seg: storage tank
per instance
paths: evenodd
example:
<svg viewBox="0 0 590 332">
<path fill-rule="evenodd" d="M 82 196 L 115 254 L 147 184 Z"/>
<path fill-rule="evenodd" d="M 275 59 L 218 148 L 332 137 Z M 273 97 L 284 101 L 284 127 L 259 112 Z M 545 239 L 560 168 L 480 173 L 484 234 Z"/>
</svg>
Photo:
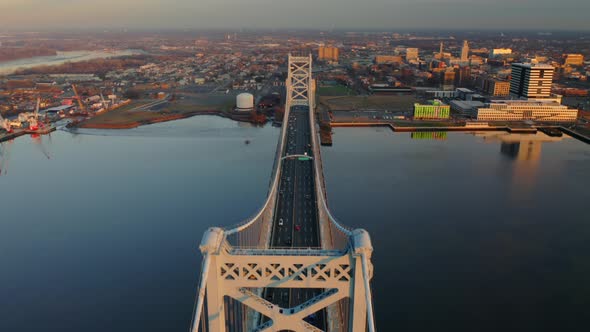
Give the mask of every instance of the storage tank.
<svg viewBox="0 0 590 332">
<path fill-rule="evenodd" d="M 248 93 L 242 93 L 237 96 L 236 100 L 237 110 L 242 111 L 249 111 L 253 109 L 254 107 L 254 97 L 252 94 Z"/>
</svg>

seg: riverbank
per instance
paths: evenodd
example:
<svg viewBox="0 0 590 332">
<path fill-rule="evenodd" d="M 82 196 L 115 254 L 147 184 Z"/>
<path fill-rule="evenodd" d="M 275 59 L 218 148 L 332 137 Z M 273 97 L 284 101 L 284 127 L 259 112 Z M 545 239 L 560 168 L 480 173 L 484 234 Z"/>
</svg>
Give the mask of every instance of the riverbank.
<svg viewBox="0 0 590 332">
<path fill-rule="evenodd" d="M 104 121 L 104 119 L 99 119 L 99 121 L 91 121 L 94 119 L 87 120 L 74 126 L 80 128 L 103 129 L 128 129 L 135 128 L 139 126 L 182 119 L 198 115 L 215 115 L 223 117 L 227 117 L 220 111 L 211 111 L 198 111 L 182 113 L 158 114 L 140 114 L 130 119 L 112 122 L 110 121 Z"/>
<path fill-rule="evenodd" d="M 222 95 L 220 96 L 215 96 L 200 94 L 177 94 L 164 99 L 145 99 L 135 100 L 126 105 L 116 109 L 107 111 L 98 115 L 70 125 L 70 127 L 101 129 L 126 129 L 135 128 L 139 126 L 162 122 L 177 120 L 200 115 L 212 115 L 230 119 L 242 122 L 261 123 L 265 123 L 267 120 L 266 116 L 256 113 L 234 111 L 235 100 L 233 96 Z"/>
<path fill-rule="evenodd" d="M 94 118 L 72 125 L 72 127 L 92 129 L 130 129 L 145 125 L 183 119 L 201 115 L 211 115 L 229 119 L 240 122 L 252 122 L 249 114 L 241 114 L 234 112 L 227 112 L 216 110 L 200 110 L 198 111 L 194 111 L 178 113 L 166 112 L 155 113 L 151 112 L 139 112 L 127 117 L 114 116 L 106 118 Z"/>
</svg>

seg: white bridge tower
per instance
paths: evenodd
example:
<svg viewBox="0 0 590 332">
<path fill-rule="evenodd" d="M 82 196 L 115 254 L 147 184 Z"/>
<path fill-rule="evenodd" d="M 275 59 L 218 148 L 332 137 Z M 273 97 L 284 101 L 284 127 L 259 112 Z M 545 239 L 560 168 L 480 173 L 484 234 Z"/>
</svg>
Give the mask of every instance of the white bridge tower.
<svg viewBox="0 0 590 332">
<path fill-rule="evenodd" d="M 361 229 L 352 230 L 339 223 L 330 213 L 327 204 L 315 116 L 315 84 L 312 78 L 312 56 L 299 57 L 290 55 L 288 64 L 287 95 L 284 119 L 288 119 L 292 106 L 309 106 L 315 180 L 321 248 L 270 248 L 270 236 L 284 156 L 288 121 L 283 121 L 269 193 L 265 204 L 255 216 L 232 228 L 210 228 L 204 235 L 199 248 L 204 257 L 191 332 L 208 331 L 215 332 L 236 331 L 323 331 L 303 319 L 325 309 L 327 332 L 375 332 L 370 284 L 373 272 L 370 260 L 373 249 L 369 234 Z M 262 296 L 264 288 L 321 289 L 318 295 L 297 306 L 289 308 L 273 304 Z"/>
</svg>

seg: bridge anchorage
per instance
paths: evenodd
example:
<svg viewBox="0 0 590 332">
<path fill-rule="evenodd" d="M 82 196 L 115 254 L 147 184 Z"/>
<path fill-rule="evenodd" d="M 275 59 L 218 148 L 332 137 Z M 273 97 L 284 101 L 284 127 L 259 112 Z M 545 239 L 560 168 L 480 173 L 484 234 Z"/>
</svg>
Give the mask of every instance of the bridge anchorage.
<svg viewBox="0 0 590 332">
<path fill-rule="evenodd" d="M 269 192 L 265 203 L 255 216 L 232 228 L 210 228 L 204 235 L 199 248 L 204 257 L 191 332 L 206 331 L 309 331 L 356 332 L 375 331 L 370 284 L 373 272 L 371 257 L 373 249 L 369 235 L 365 230 L 347 228 L 335 219 L 328 208 L 315 117 L 315 86 L 312 76 L 312 56 L 289 56 L 289 70 L 286 84 L 287 94 L 284 119 L 277 148 Z"/>
</svg>

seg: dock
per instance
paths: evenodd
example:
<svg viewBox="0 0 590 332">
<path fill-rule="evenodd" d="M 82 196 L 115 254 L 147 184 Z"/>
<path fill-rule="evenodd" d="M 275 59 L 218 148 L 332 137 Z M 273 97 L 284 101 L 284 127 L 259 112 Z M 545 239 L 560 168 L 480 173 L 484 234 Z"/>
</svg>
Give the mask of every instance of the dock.
<svg viewBox="0 0 590 332">
<path fill-rule="evenodd" d="M 0 142 L 8 141 L 24 135 L 30 134 L 45 135 L 50 133 L 56 130 L 56 127 L 52 125 L 48 125 L 47 127 L 41 128 L 37 130 L 21 129 L 16 129 L 11 133 L 6 133 L 0 134 Z"/>
<path fill-rule="evenodd" d="M 577 132 L 576 132 L 564 127 L 559 127 L 559 130 L 579 140 L 588 144 L 590 144 L 590 137 L 588 137 Z"/>
</svg>

